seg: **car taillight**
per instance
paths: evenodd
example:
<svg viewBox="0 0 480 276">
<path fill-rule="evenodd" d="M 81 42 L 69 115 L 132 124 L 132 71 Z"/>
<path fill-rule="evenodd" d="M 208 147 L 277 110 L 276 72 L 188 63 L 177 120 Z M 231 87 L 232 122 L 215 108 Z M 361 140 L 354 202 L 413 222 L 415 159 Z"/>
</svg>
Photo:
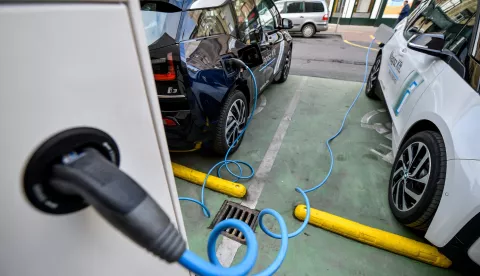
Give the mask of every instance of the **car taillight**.
<svg viewBox="0 0 480 276">
<path fill-rule="evenodd" d="M 322 19 L 323 21 L 327 21 L 329 18 L 328 14 L 324 14 L 323 18 Z"/>
<path fill-rule="evenodd" d="M 179 124 L 176 122 L 177 121 L 169 118 L 163 118 L 163 124 L 166 126 L 176 126 Z"/>
<path fill-rule="evenodd" d="M 170 81 L 175 80 L 176 76 L 173 60 L 173 56 L 171 52 L 167 54 L 167 58 L 168 72 L 163 74 L 154 74 L 154 79 L 158 81 Z"/>
</svg>

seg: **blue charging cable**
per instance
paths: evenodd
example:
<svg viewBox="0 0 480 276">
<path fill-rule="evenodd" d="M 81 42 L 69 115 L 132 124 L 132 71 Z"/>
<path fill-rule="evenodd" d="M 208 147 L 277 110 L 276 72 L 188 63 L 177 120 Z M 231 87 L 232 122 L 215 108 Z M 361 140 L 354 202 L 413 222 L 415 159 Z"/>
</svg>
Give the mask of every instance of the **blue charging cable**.
<svg viewBox="0 0 480 276">
<path fill-rule="evenodd" d="M 207 262 L 199 257 L 194 253 L 187 249 L 178 262 L 191 271 L 200 275 L 211 276 L 223 275 L 226 276 L 240 276 L 247 275 L 254 267 L 258 254 L 258 244 L 253 230 L 245 223 L 236 219 L 227 219 L 217 224 L 212 231 L 209 237 L 207 245 L 207 251 L 210 262 Z M 337 132 L 326 141 L 326 145 L 330 156 L 330 167 L 328 172 L 324 179 L 317 185 L 309 189 L 304 190 L 298 187 L 294 189 L 301 194 L 305 202 L 307 212 L 303 224 L 295 231 L 289 234 L 283 217 L 279 213 L 272 209 L 263 209 L 259 215 L 259 224 L 262 230 L 272 238 L 281 239 L 281 246 L 276 258 L 272 264 L 263 271 L 256 275 L 266 276 L 274 274 L 280 267 L 285 258 L 288 247 L 288 239 L 296 236 L 303 232 L 308 224 L 310 216 L 310 203 L 306 193 L 314 191 L 323 186 L 331 175 L 334 165 L 334 158 L 330 143 L 342 132 L 347 118 L 351 110 L 357 101 L 364 87 L 367 80 L 368 68 L 368 60 L 371 48 L 375 40 L 374 38 L 368 47 L 365 64 L 365 69 L 363 82 L 355 98 L 352 102 L 345 114 L 340 127 Z M 237 160 L 229 160 L 228 156 L 231 150 L 243 135 L 252 120 L 254 112 L 256 108 L 258 92 L 256 80 L 254 75 L 250 68 L 246 66 L 251 76 L 254 83 L 254 90 L 255 94 L 253 108 L 244 129 L 228 149 L 224 159 L 213 166 L 206 175 L 201 192 L 201 201 L 192 198 L 180 197 L 179 200 L 191 201 L 200 205 L 206 217 L 210 217 L 210 212 L 206 206 L 204 198 L 204 192 L 207 180 L 211 173 L 217 168 L 217 175 L 221 178 L 220 171 L 224 166 L 230 174 L 235 177 L 237 182 L 239 179 L 248 180 L 254 176 L 254 170 L 252 166 L 245 161 Z M 247 250 L 243 260 L 237 265 L 226 268 L 221 265 L 216 256 L 216 241 L 221 232 L 229 228 L 235 228 L 242 232 L 245 237 L 247 245 Z M 263 219 L 264 215 L 271 215 L 278 221 L 280 228 L 280 234 L 273 233 L 264 226 Z M 238 174 L 232 172 L 228 165 L 233 164 L 240 170 Z M 251 173 L 248 175 L 243 175 L 242 165 L 248 167 Z"/>
</svg>

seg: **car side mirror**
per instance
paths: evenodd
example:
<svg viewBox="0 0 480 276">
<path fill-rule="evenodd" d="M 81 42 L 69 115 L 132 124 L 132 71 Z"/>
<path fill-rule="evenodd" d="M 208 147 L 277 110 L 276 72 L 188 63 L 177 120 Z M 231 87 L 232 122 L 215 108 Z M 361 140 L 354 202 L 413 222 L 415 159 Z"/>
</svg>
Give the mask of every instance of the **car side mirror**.
<svg viewBox="0 0 480 276">
<path fill-rule="evenodd" d="M 453 52 L 447 49 L 444 49 L 445 43 L 445 38 L 443 34 L 435 33 L 430 33 L 426 34 L 417 34 L 412 37 L 408 42 L 407 47 L 413 50 L 432 56 L 440 57 L 458 74 L 463 78 L 465 77 L 466 73 L 466 69 L 462 62 L 458 58 Z"/>
<path fill-rule="evenodd" d="M 289 29 L 293 28 L 293 23 L 290 19 L 284 18 L 282 18 L 281 23 L 282 21 L 282 25 L 280 29 Z"/>
<path fill-rule="evenodd" d="M 407 47 L 413 50 L 424 53 L 428 55 L 440 57 L 445 57 L 447 54 L 442 51 L 445 45 L 445 38 L 443 34 L 437 33 L 428 33 L 426 34 L 415 34 L 408 42 Z"/>
</svg>

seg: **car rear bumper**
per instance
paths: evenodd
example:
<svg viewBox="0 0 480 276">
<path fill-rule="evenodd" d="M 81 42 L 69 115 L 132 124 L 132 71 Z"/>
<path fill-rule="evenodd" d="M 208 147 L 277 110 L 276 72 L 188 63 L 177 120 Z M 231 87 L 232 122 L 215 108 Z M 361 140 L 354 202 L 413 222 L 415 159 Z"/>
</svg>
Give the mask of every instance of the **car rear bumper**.
<svg viewBox="0 0 480 276">
<path fill-rule="evenodd" d="M 164 127 L 168 145 L 170 151 L 189 151 L 198 149 L 202 143 L 208 139 L 208 132 L 205 127 L 195 124 L 191 113 L 187 110 L 182 110 L 178 111 L 162 111 L 162 117 L 164 121 Z M 171 125 L 172 120 L 177 125 Z M 165 123 L 167 119 L 170 123 Z"/>
<path fill-rule="evenodd" d="M 319 31 L 327 31 L 328 29 L 328 23 L 316 23 L 316 30 Z"/>
</svg>

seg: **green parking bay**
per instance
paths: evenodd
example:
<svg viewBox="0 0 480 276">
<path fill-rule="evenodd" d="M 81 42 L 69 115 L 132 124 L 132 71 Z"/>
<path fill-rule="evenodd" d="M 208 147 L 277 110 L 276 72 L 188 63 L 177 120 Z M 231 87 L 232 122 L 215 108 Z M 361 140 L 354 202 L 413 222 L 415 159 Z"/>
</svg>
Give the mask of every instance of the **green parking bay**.
<svg viewBox="0 0 480 276">
<path fill-rule="evenodd" d="M 320 183 L 328 172 L 330 160 L 325 141 L 337 131 L 348 107 L 361 87 L 361 83 L 291 75 L 285 83 L 272 85 L 263 93 L 267 103 L 252 121 L 239 150 L 229 159 L 239 159 L 248 162 L 257 170 L 266 154 L 275 158 L 262 178 L 264 187 L 256 202 L 256 209 L 273 208 L 284 217 L 290 233 L 302 224 L 292 216 L 294 207 L 302 201 L 302 197 L 295 191 L 295 187 L 310 188 Z M 331 176 L 324 186 L 308 194 L 312 207 L 367 225 L 421 241 L 425 241 L 398 223 L 391 214 L 388 205 L 387 194 L 391 163 L 391 122 L 382 103 L 369 100 L 362 94 L 346 122 L 342 134 L 332 143 L 335 165 Z M 285 260 L 276 275 L 457 275 L 454 271 L 435 267 L 379 249 L 362 244 L 309 225 L 303 234 L 289 240 L 289 249 Z M 205 196 L 206 203 L 212 214 L 211 218 L 205 218 L 200 207 L 189 202 L 181 202 L 182 211 L 190 249 L 207 259 L 206 246 L 212 220 L 224 201 L 228 200 L 240 203 L 241 199 L 234 198 L 206 189 Z M 257 227 L 256 234 L 259 245 L 259 255 L 253 273 L 261 271 L 275 259 L 280 245 L 279 240 L 270 238 Z M 207 171 L 222 158 L 196 152 L 171 155 L 172 161 L 203 172 Z M 200 186 L 191 184 L 176 177 L 178 195 L 200 199 Z M 277 129 L 282 122 L 288 127 L 275 153 L 267 152 L 271 143 L 278 143 Z M 233 264 L 238 263 L 244 257 L 245 248 L 243 244 L 236 253 Z M 268 217 L 265 221 L 268 227 L 275 232 L 279 231 L 276 221 Z M 298 99 L 291 116 L 284 116 L 292 106 L 296 94 Z M 255 182 L 255 178 L 241 184 L 248 186 Z"/>
</svg>

